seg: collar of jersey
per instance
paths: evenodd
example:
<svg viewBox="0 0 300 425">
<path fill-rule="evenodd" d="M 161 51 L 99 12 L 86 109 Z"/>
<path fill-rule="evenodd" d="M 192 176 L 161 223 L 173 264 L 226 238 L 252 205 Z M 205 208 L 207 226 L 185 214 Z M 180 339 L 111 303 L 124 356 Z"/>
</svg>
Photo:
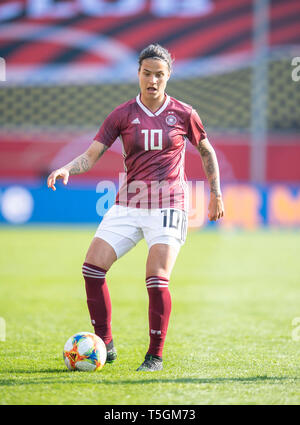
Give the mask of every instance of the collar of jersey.
<svg viewBox="0 0 300 425">
<path fill-rule="evenodd" d="M 170 99 L 171 98 L 167 95 L 166 94 L 166 98 L 162 106 L 154 113 L 147 108 L 142 102 L 140 98 L 140 94 L 138 94 L 136 98 L 136 101 L 137 103 L 144 112 L 150 117 L 158 116 L 165 110 L 169 103 Z"/>
</svg>

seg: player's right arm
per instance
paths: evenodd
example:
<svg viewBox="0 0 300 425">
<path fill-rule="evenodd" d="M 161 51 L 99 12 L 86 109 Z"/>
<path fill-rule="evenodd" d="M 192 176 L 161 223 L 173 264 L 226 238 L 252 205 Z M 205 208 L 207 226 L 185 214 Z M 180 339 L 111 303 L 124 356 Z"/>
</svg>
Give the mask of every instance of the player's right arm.
<svg viewBox="0 0 300 425">
<path fill-rule="evenodd" d="M 68 182 L 69 176 L 72 175 L 81 174 L 90 170 L 108 148 L 109 147 L 95 140 L 94 140 L 86 151 L 82 154 L 64 166 L 58 169 L 53 171 L 49 176 L 47 182 L 48 188 L 52 188 L 55 192 L 55 183 L 57 179 L 63 179 L 63 183 L 66 185 Z"/>
</svg>

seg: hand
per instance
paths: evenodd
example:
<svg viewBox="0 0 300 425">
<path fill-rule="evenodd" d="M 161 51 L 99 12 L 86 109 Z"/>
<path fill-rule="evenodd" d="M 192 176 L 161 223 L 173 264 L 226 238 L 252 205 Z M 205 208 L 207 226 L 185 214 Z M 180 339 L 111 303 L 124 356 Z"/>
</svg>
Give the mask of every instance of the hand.
<svg viewBox="0 0 300 425">
<path fill-rule="evenodd" d="M 69 175 L 69 171 L 65 168 L 61 168 L 54 171 L 50 174 L 47 180 L 47 182 L 48 188 L 52 188 L 54 192 L 56 190 L 55 183 L 57 179 L 63 179 L 63 183 L 66 185 L 68 182 Z"/>
<path fill-rule="evenodd" d="M 224 216 L 224 207 L 221 195 L 216 196 L 216 194 L 212 192 L 210 194 L 210 200 L 208 208 L 208 217 L 210 221 L 215 221 L 219 219 Z"/>
</svg>

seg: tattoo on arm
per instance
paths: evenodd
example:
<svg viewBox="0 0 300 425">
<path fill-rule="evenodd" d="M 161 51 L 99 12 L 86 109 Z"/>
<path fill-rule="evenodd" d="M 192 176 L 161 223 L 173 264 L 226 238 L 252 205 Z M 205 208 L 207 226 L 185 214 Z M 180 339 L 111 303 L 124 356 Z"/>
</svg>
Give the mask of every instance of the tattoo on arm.
<svg viewBox="0 0 300 425">
<path fill-rule="evenodd" d="M 65 166 L 69 168 L 69 173 L 70 175 L 81 174 L 86 172 L 90 170 L 96 161 L 100 159 L 100 158 L 108 148 L 108 147 L 103 145 L 103 148 L 95 159 L 95 155 L 93 156 L 87 152 L 85 152 L 81 155 L 76 158 Z"/>
<path fill-rule="evenodd" d="M 69 171 L 69 174 L 72 175 L 76 174 L 80 174 L 80 170 L 79 161 L 75 159 L 71 164 L 72 164 L 72 166 Z"/>
<path fill-rule="evenodd" d="M 88 158 L 82 157 L 81 160 L 81 167 L 83 171 L 84 172 L 88 171 L 90 167 L 89 162 L 87 159 Z"/>
<path fill-rule="evenodd" d="M 91 167 L 92 166 L 87 155 L 85 153 L 76 158 L 67 165 L 70 167 L 69 172 L 70 175 L 80 174 L 85 172 L 89 170 Z"/>
<path fill-rule="evenodd" d="M 203 165 L 204 170 L 208 180 L 210 187 L 210 191 L 214 193 L 217 196 L 221 194 L 220 185 L 219 169 L 218 164 L 217 158 L 215 152 L 213 148 L 207 139 L 205 139 L 199 143 L 198 149 L 200 153 Z"/>
<path fill-rule="evenodd" d="M 210 191 L 214 193 L 217 197 L 218 196 L 221 194 L 220 185 L 218 179 L 215 177 L 210 180 Z"/>
<path fill-rule="evenodd" d="M 103 149 L 99 154 L 97 160 L 99 160 L 104 153 L 105 153 L 108 148 L 108 146 L 104 145 Z"/>
</svg>

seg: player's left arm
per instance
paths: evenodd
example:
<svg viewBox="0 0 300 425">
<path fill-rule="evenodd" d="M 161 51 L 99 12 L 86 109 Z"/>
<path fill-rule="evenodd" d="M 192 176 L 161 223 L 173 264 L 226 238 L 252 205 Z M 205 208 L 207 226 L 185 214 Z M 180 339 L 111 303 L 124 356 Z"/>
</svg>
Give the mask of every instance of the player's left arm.
<svg viewBox="0 0 300 425">
<path fill-rule="evenodd" d="M 208 216 L 210 221 L 215 221 L 223 217 L 224 213 L 224 208 L 220 186 L 220 176 L 218 163 L 215 151 L 210 143 L 207 138 L 205 138 L 199 142 L 197 148 L 201 156 L 204 171 L 208 180 L 210 188 L 210 200 L 208 208 Z"/>
</svg>

